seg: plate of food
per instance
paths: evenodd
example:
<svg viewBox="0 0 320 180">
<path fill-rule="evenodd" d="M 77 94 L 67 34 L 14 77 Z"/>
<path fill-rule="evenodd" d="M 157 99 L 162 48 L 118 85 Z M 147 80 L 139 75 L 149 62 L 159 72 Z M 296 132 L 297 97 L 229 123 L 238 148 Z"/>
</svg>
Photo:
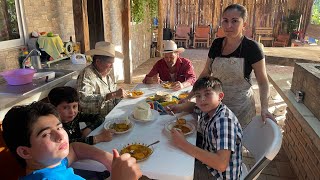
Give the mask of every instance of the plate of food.
<svg viewBox="0 0 320 180">
<path fill-rule="evenodd" d="M 172 82 L 164 82 L 162 85 L 162 87 L 167 89 L 171 89 L 174 83 Z"/>
<path fill-rule="evenodd" d="M 184 119 L 183 118 L 179 118 L 176 122 L 176 119 L 175 121 L 171 121 L 165 124 L 165 130 L 169 132 L 174 128 L 175 128 L 181 131 L 184 135 L 188 135 L 193 133 L 195 131 L 195 127 L 193 123 L 189 122 L 188 122 Z"/>
<path fill-rule="evenodd" d="M 128 93 L 128 97 L 131 98 L 138 98 L 142 96 L 143 96 L 144 92 L 140 90 L 132 90 L 134 91 L 129 91 Z"/>
<path fill-rule="evenodd" d="M 153 152 L 153 150 L 152 146 L 147 147 L 147 145 L 143 143 L 134 143 L 124 146 L 120 151 L 120 155 L 125 154 L 123 153 L 128 153 L 133 157 L 135 158 L 137 162 L 140 162 L 145 160 L 150 157 Z"/>
<path fill-rule="evenodd" d="M 179 100 L 180 99 L 184 99 L 188 97 L 189 93 L 188 91 L 185 91 L 183 92 L 178 95 Z"/>
<path fill-rule="evenodd" d="M 114 133 L 117 134 L 123 134 L 128 132 L 132 130 L 135 124 L 126 117 L 124 118 L 119 118 L 108 122 L 104 124 L 104 128 L 110 130 L 114 130 Z"/>
</svg>

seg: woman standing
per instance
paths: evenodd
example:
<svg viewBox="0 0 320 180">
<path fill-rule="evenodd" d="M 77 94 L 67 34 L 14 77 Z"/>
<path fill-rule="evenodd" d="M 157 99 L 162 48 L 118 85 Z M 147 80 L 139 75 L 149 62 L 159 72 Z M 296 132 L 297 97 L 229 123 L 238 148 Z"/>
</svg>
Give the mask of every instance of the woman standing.
<svg viewBox="0 0 320 180">
<path fill-rule="evenodd" d="M 263 120 L 270 118 L 274 120 L 274 118 L 268 110 L 268 105 L 269 89 L 268 80 L 266 72 L 265 61 L 263 52 L 257 42 L 247 38 L 243 35 L 243 31 L 246 25 L 247 11 L 244 6 L 237 4 L 232 4 L 223 11 L 222 27 L 226 37 L 214 39 L 214 40 L 210 49 L 205 67 L 199 77 L 200 78 L 211 74 L 213 76 L 221 80 L 223 84 L 223 91 L 225 92 L 225 96 L 223 102 L 235 113 L 244 128 L 256 114 L 251 78 L 251 72 L 254 71 L 259 88 L 261 107 L 261 115 Z"/>
</svg>

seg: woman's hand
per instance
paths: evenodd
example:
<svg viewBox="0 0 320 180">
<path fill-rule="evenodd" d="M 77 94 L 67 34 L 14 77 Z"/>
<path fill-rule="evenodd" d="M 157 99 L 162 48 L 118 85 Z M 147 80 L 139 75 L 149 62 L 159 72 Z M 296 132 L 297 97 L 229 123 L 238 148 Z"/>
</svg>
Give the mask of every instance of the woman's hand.
<svg viewBox="0 0 320 180">
<path fill-rule="evenodd" d="M 275 118 L 272 114 L 273 113 L 271 113 L 266 109 L 262 109 L 261 112 L 261 117 L 264 123 L 265 123 L 267 118 L 269 118 L 275 122 L 276 124 L 277 122 Z"/>
</svg>

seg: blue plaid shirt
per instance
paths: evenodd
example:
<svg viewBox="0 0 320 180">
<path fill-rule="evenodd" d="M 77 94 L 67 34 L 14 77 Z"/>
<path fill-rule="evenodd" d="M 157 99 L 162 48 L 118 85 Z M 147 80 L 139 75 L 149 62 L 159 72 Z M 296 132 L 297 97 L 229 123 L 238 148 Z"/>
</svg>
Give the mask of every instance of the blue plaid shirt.
<svg viewBox="0 0 320 180">
<path fill-rule="evenodd" d="M 198 131 L 202 136 L 202 149 L 215 153 L 219 150 L 230 150 L 231 154 L 229 164 L 225 172 L 220 172 L 212 168 L 207 166 L 212 175 L 218 179 L 240 179 L 241 172 L 242 156 L 242 129 L 239 122 L 237 118 L 234 114 L 227 106 L 220 102 L 220 104 L 211 118 L 207 113 L 202 112 L 197 106 L 194 111 L 198 116 Z"/>
</svg>

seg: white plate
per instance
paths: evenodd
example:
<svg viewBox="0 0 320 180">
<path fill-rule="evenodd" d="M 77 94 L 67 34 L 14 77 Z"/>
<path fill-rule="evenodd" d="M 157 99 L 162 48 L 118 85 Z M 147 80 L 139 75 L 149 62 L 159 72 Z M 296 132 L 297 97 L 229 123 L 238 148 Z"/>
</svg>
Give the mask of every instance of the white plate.
<svg viewBox="0 0 320 180">
<path fill-rule="evenodd" d="M 134 126 L 134 123 L 132 121 L 123 119 L 115 119 L 113 120 L 108 122 L 104 124 L 104 128 L 108 130 L 109 129 L 110 129 L 114 130 L 114 133 L 117 134 L 123 134 L 128 132 L 132 130 Z M 113 123 L 126 123 L 127 121 L 131 122 L 129 123 L 130 127 L 128 130 L 124 131 L 116 131 L 110 127 Z"/>
<path fill-rule="evenodd" d="M 177 125 L 176 120 L 172 121 L 170 121 L 164 125 L 166 126 L 164 127 L 166 131 L 170 132 L 172 128 L 176 125 Z M 186 133 L 184 133 L 184 135 L 188 135 L 193 133 L 195 131 L 195 127 L 193 123 L 187 121 L 186 124 L 182 125 L 188 127 L 190 130 L 190 132 Z"/>
<path fill-rule="evenodd" d="M 133 113 L 133 112 L 130 114 L 129 119 L 134 120 L 140 122 L 145 122 L 143 123 L 154 121 L 158 119 L 159 113 L 159 112 L 153 109 L 151 109 L 152 116 L 151 119 L 147 120 L 143 120 L 134 118 Z"/>
</svg>

